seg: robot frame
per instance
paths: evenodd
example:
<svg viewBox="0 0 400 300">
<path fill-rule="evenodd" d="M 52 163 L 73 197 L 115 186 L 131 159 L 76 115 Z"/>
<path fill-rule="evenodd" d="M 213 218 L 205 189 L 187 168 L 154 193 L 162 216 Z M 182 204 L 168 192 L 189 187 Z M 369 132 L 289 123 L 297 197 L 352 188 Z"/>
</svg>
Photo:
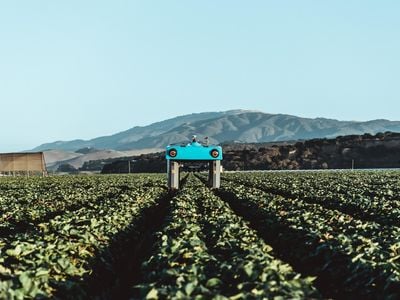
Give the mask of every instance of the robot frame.
<svg viewBox="0 0 400 300">
<path fill-rule="evenodd" d="M 172 144 L 166 147 L 167 172 L 168 176 L 168 188 L 171 190 L 175 190 L 179 189 L 180 169 L 180 165 L 187 162 L 208 162 L 209 170 L 208 183 L 211 188 L 220 188 L 220 183 L 221 163 L 222 157 L 222 147 L 215 145 L 209 145 L 207 137 L 205 144 L 198 143 L 196 136 L 194 135 L 191 142 L 187 144 L 179 145 Z"/>
</svg>

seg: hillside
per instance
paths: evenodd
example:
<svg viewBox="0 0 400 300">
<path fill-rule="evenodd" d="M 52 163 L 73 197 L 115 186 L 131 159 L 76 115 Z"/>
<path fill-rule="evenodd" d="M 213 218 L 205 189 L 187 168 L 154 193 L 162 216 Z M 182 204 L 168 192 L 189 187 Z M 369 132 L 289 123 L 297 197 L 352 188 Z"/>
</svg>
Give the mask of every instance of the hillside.
<svg viewBox="0 0 400 300">
<path fill-rule="evenodd" d="M 298 142 L 292 144 L 272 145 L 255 144 L 251 145 L 227 145 L 224 149 L 224 167 L 229 170 L 275 170 L 338 169 L 349 169 L 353 167 L 356 169 L 375 168 L 400 168 L 400 133 L 395 133 L 387 132 L 374 135 L 367 134 L 361 135 L 356 135 L 340 136 L 334 139 L 314 139 Z"/>
<path fill-rule="evenodd" d="M 224 157 L 222 164 L 225 170 L 289 170 L 312 169 L 349 169 L 353 167 L 357 169 L 364 168 L 400 168 L 400 133 L 387 133 L 342 136 L 332 139 L 314 139 L 289 143 L 251 143 L 223 144 Z M 166 172 L 165 154 L 161 152 L 152 154 L 145 154 L 128 159 L 134 161 L 131 168 L 132 172 Z M 91 162 L 90 166 L 95 170 L 103 169 L 103 173 L 124 173 L 128 172 L 127 160 L 121 159 L 105 161 Z"/>
<path fill-rule="evenodd" d="M 145 149 L 125 151 L 105 150 L 100 150 L 93 148 L 83 148 L 74 152 L 70 152 L 61 150 L 54 150 L 44 151 L 45 158 L 47 169 L 50 171 L 55 171 L 62 165 L 69 165 L 74 168 L 77 169 L 81 168 L 85 163 L 92 161 L 103 161 L 109 159 L 113 159 L 131 156 L 136 155 L 140 155 L 144 153 L 156 152 L 162 150 L 157 148 L 149 149 Z"/>
<path fill-rule="evenodd" d="M 68 151 L 74 151 L 87 147 L 120 151 L 135 149 L 162 148 L 171 143 L 186 141 L 195 133 L 201 139 L 208 135 L 211 143 L 220 143 L 228 141 L 238 141 L 244 143 L 255 143 L 276 141 L 299 140 L 318 138 L 333 138 L 340 135 L 361 134 L 367 133 L 374 134 L 387 131 L 400 132 L 400 121 L 374 120 L 365 122 L 343 121 L 321 118 L 313 119 L 281 114 L 269 114 L 257 111 L 233 110 L 224 112 L 210 112 L 186 115 L 140 127 L 134 127 L 128 130 L 112 135 L 86 140 L 60 141 L 41 145 L 33 150 L 40 151 L 53 149 Z"/>
</svg>

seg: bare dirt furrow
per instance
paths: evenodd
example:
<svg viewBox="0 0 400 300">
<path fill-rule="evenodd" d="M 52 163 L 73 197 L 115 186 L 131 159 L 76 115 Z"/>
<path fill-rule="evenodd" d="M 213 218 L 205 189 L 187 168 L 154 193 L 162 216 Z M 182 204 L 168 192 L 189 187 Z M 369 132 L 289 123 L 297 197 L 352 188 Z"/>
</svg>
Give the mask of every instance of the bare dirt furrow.
<svg viewBox="0 0 400 300">
<path fill-rule="evenodd" d="M 120 232 L 115 236 L 112 242 L 107 248 L 99 250 L 98 255 L 93 258 L 93 275 L 84 279 L 87 290 L 87 295 L 95 299 L 129 299 L 132 295 L 132 286 L 140 283 L 143 275 L 141 268 L 142 264 L 147 261 L 155 244 L 157 239 L 156 234 L 164 225 L 175 193 L 167 193 L 158 199 L 156 206 L 143 210 L 141 219 L 133 221 L 127 228 L 127 230 Z M 61 297 L 64 292 L 60 291 Z"/>
</svg>

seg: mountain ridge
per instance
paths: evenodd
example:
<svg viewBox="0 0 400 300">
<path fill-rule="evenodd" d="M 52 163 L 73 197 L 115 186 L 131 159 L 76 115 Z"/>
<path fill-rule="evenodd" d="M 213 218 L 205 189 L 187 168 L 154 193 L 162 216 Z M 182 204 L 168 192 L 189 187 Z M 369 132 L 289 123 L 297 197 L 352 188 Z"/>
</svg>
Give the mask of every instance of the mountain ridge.
<svg viewBox="0 0 400 300">
<path fill-rule="evenodd" d="M 230 140 L 245 142 L 266 142 L 309 139 L 314 138 L 332 138 L 343 135 L 385 132 L 387 131 L 400 132 L 400 121 L 392 121 L 384 119 L 378 119 L 366 121 L 342 121 L 320 117 L 316 118 L 307 118 L 286 114 L 272 114 L 251 110 L 230 110 L 219 112 L 206 112 L 189 114 L 153 123 L 146 126 L 136 126 L 121 132 L 88 140 L 79 139 L 68 141 L 59 141 L 43 144 L 33 149 L 35 151 L 54 150 L 75 151 L 82 148 L 91 147 L 99 149 L 110 149 L 120 151 L 145 149 L 150 148 L 162 148 L 171 143 L 186 141 L 195 133 L 201 140 L 207 135 L 211 143 L 220 143 Z"/>
</svg>

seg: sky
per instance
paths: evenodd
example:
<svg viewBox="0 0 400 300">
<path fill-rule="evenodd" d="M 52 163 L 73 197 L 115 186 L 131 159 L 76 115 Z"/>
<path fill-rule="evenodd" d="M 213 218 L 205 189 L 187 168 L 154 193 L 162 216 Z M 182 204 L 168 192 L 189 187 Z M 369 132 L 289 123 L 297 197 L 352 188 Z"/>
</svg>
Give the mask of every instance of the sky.
<svg viewBox="0 0 400 300">
<path fill-rule="evenodd" d="M 268 113 L 281 113 L 313 118 L 318 117 L 360 121 L 374 119 L 400 120 L 400 0 L 346 0 L 224 1 L 154 0 L 150 1 L 118 0 L 108 1 L 0 0 L 0 152 L 28 150 L 43 143 L 59 140 L 87 139 L 110 134 L 189 113 L 238 109 L 259 110 Z"/>
</svg>

